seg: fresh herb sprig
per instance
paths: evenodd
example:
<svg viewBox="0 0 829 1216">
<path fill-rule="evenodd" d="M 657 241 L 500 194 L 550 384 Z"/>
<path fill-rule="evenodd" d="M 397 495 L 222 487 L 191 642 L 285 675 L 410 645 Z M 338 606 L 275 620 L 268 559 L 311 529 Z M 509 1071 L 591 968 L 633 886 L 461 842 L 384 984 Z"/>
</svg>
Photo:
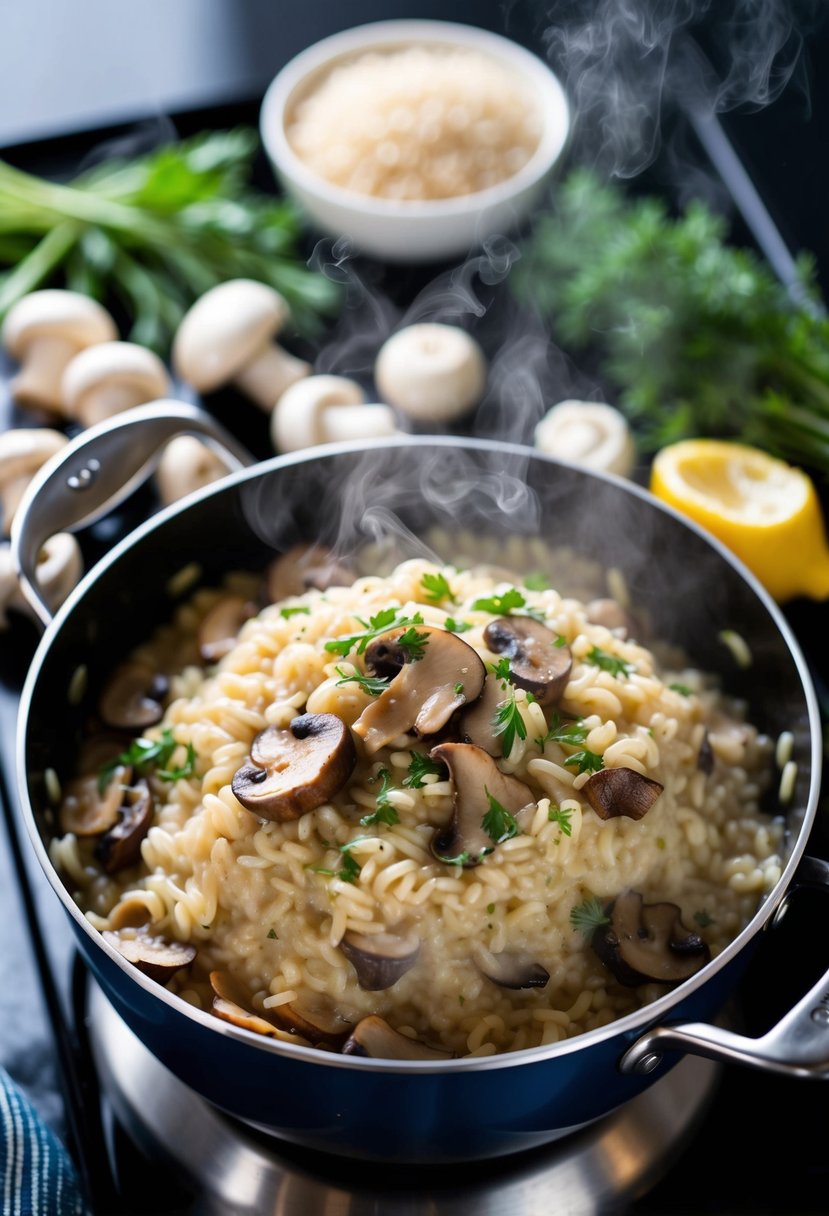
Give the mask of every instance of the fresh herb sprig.
<svg viewBox="0 0 829 1216">
<path fill-rule="evenodd" d="M 511 753 L 516 736 L 522 740 L 527 739 L 527 728 L 516 700 L 515 690 L 512 689 L 504 702 L 497 707 L 492 722 L 492 732 L 496 737 L 501 736 L 502 754 L 507 759 Z"/>
<path fill-rule="evenodd" d="M 539 621 L 544 622 L 544 615 L 536 609 L 531 608 L 522 592 L 513 586 L 500 593 L 496 593 L 491 596 L 478 598 L 471 604 L 472 610 L 479 610 L 488 612 L 496 616 L 520 615 L 529 616 Z"/>
<path fill-rule="evenodd" d="M 358 671 L 349 674 L 337 665 L 334 669 L 341 678 L 336 681 L 336 686 L 342 686 L 351 683 L 355 683 L 364 691 L 373 696 L 377 696 L 384 692 L 389 686 L 389 679 L 382 677 L 376 677 L 368 676 Z"/>
<path fill-rule="evenodd" d="M 335 870 L 327 867 L 317 866 L 307 866 L 311 871 L 329 877 L 335 877 L 352 884 L 356 882 L 363 868 L 352 855 L 350 851 L 354 846 L 369 838 L 364 836 L 360 836 L 338 847 L 342 857 L 339 870 Z"/>
<path fill-rule="evenodd" d="M 505 808 L 485 786 L 485 792 L 488 799 L 489 807 L 482 819 L 482 827 L 495 845 L 520 834 L 520 828 L 514 815 Z"/>
<path fill-rule="evenodd" d="M 9 267 L 0 279 L 0 320 L 21 297 L 40 287 L 63 287 L 86 294 L 129 317 L 128 339 L 166 356 L 185 311 L 203 293 L 227 279 L 246 278 L 259 280 L 278 290 L 290 305 L 293 325 L 307 337 L 321 333 L 321 319 L 335 312 L 341 289 L 321 273 L 307 269 L 299 250 L 300 218 L 294 205 L 254 187 L 250 180 L 260 141 L 253 128 L 204 133 L 130 158 L 111 157 L 63 184 L 0 163 L 0 263 Z"/>
<path fill-rule="evenodd" d="M 399 822 L 399 815 L 396 809 L 389 799 L 390 792 L 394 789 L 391 772 L 383 766 L 375 777 L 369 778 L 370 783 L 379 780 L 380 784 L 376 797 L 376 809 L 360 819 L 361 826 L 370 826 L 380 822 L 390 826 Z"/>
<path fill-rule="evenodd" d="M 359 617 L 355 618 L 364 626 L 363 631 L 346 637 L 334 639 L 325 643 L 325 651 L 345 658 L 355 647 L 358 655 L 364 653 L 371 640 L 393 629 L 408 627 L 423 624 L 423 616 L 418 612 L 409 617 L 402 613 L 401 609 L 394 607 L 382 610 L 366 621 Z M 416 640 L 410 639 L 410 645 L 418 646 Z M 403 645 L 403 637 L 397 639 L 398 644 Z M 427 634 L 417 636 L 428 638 Z"/>
<path fill-rule="evenodd" d="M 584 657 L 585 662 L 607 672 L 616 678 L 629 676 L 635 669 L 634 665 L 628 661 L 607 652 L 594 645 Z"/>
<path fill-rule="evenodd" d="M 829 322 L 821 303 L 813 257 L 800 256 L 796 284 L 786 287 L 755 252 L 729 242 L 728 221 L 697 200 L 675 218 L 659 198 L 630 194 L 589 170 L 577 168 L 565 178 L 556 193 L 556 206 L 534 226 L 510 282 L 521 301 L 532 305 L 548 323 L 556 341 L 575 355 L 585 355 L 605 381 L 610 399 L 629 417 L 644 456 L 682 438 L 701 436 L 737 439 L 763 448 L 787 460 L 829 475 Z"/>
<path fill-rule="evenodd" d="M 555 711 L 550 720 L 550 726 L 545 735 L 536 738 L 535 743 L 542 752 L 546 744 L 551 742 L 576 746 L 582 744 L 586 739 L 589 732 L 578 719 L 566 721 Z"/>
<path fill-rule="evenodd" d="M 415 789 L 420 789 L 426 784 L 423 779 L 426 775 L 446 776 L 445 766 L 437 762 L 431 760 L 429 756 L 418 752 L 410 752 L 411 758 L 407 773 L 402 782 L 404 787 Z"/>
<path fill-rule="evenodd" d="M 591 937 L 597 928 L 611 922 L 600 900 L 593 895 L 580 904 L 571 909 L 569 918 L 572 927 L 587 937 Z"/>
<path fill-rule="evenodd" d="M 572 809 L 555 806 L 551 805 L 548 811 L 548 820 L 557 824 L 560 830 L 561 834 L 568 837 L 572 837 Z"/>
<path fill-rule="evenodd" d="M 174 769 L 168 768 L 171 757 L 179 745 L 174 738 L 171 728 L 164 728 L 159 739 L 155 740 L 139 737 L 132 740 L 127 748 L 116 757 L 100 767 L 98 775 L 98 787 L 101 792 L 105 789 L 118 767 L 130 767 L 136 775 L 143 776 L 153 771 L 159 779 L 169 782 L 174 782 L 194 775 L 197 757 L 192 743 L 186 744 L 186 759 L 183 765 Z"/>
<path fill-rule="evenodd" d="M 449 582 L 442 573 L 433 574 L 427 572 L 422 576 L 421 585 L 424 590 L 426 599 L 430 602 L 436 604 L 446 601 L 457 603 L 457 598 L 452 592 Z"/>
<path fill-rule="evenodd" d="M 569 767 L 576 767 L 578 775 L 587 772 L 593 773 L 600 771 L 604 766 L 603 758 L 600 754 L 586 748 L 576 751 L 564 759 L 564 764 Z"/>
</svg>

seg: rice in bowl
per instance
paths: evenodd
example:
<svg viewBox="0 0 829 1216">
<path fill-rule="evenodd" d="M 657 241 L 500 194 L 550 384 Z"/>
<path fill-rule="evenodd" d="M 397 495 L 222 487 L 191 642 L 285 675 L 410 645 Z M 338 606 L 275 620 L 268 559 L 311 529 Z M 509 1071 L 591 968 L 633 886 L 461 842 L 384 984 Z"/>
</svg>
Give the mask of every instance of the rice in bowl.
<svg viewBox="0 0 829 1216">
<path fill-rule="evenodd" d="M 138 749 L 115 736 L 101 777 L 101 749 L 84 756 L 60 806 L 62 833 L 52 844 L 52 858 L 93 926 L 185 1001 L 261 1033 L 327 1050 L 383 1055 L 480 1056 L 545 1045 L 600 1027 L 647 1004 L 723 950 L 749 920 L 782 873 L 783 821 L 760 810 L 772 768 L 772 746 L 710 676 L 637 639 L 646 632 L 617 605 L 607 608 L 505 578 L 502 570 L 444 566 L 413 559 L 382 575 L 287 597 L 254 612 L 208 662 L 199 656 L 198 637 L 233 596 L 238 610 L 252 593 L 245 583 L 200 593 L 130 659 L 170 678 L 160 721 L 141 731 Z M 306 718 L 341 730 L 346 777 L 315 785 L 320 804 L 283 821 L 257 813 L 258 771 L 289 785 L 292 760 L 259 753 L 293 745 L 291 725 Z M 388 739 L 375 726 L 403 695 L 428 700 L 434 689 L 411 692 L 445 641 L 470 662 L 444 671 L 445 720 L 421 718 Z M 553 695 L 520 675 L 510 631 L 543 628 L 541 648 L 563 674 Z M 656 969 L 640 972 L 622 957 L 618 937 L 621 910 L 651 946 Z M 488 740 L 469 742 L 467 702 L 483 704 L 471 678 L 480 668 L 493 699 Z M 85 834 L 79 790 L 97 802 L 116 787 L 108 827 Z M 144 819 L 117 865 L 104 840 L 125 827 L 138 802 Z M 471 796 L 485 810 L 461 838 L 462 803 Z M 146 943 L 172 952 L 154 971 Z M 394 657 L 408 630 L 415 650 Z M 407 671 L 408 692 L 388 690 Z M 143 782 L 150 810 L 133 791 Z"/>
</svg>

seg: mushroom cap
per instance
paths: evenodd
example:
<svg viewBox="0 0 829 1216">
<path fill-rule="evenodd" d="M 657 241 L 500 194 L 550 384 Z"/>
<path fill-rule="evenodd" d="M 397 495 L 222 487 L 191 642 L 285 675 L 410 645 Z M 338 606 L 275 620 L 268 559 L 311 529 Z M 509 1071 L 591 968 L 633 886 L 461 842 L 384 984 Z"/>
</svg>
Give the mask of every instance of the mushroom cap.
<svg viewBox="0 0 829 1216">
<path fill-rule="evenodd" d="M 123 393 L 118 409 L 127 407 L 123 403 L 134 396 L 133 404 L 140 404 L 164 396 L 171 391 L 171 381 L 164 363 L 154 352 L 135 343 L 119 341 L 103 341 L 80 351 L 69 363 L 63 373 L 61 389 L 64 411 L 69 417 L 76 417 L 86 425 L 102 420 L 108 413 L 97 409 L 92 417 L 85 408 L 86 396 L 108 387 Z"/>
<path fill-rule="evenodd" d="M 364 1056 L 374 1058 L 409 1060 L 441 1060 L 451 1058 L 453 1053 L 443 1049 L 436 1048 L 403 1034 L 393 1028 L 379 1015 L 370 1014 L 359 1021 L 342 1047 L 342 1054 Z"/>
<path fill-rule="evenodd" d="M 129 659 L 117 667 L 109 676 L 102 689 L 99 699 L 98 708 L 101 719 L 108 726 L 123 730 L 140 731 L 158 722 L 163 714 L 162 701 L 167 691 L 167 680 L 148 664 Z"/>
<path fill-rule="evenodd" d="M 194 946 L 176 941 L 169 941 L 159 936 L 145 932 L 127 929 L 118 931 L 108 930 L 103 931 L 103 938 L 124 956 L 131 963 L 150 978 L 162 984 L 167 982 L 179 969 L 190 965 L 197 954 Z"/>
<path fill-rule="evenodd" d="M 0 433 L 0 498 L 3 508 L 3 529 L 7 534 L 10 530 L 12 520 L 30 480 L 45 463 L 68 443 L 68 437 L 53 428 L 14 428 Z"/>
<path fill-rule="evenodd" d="M 297 819 L 327 802 L 348 781 L 356 762 L 356 751 L 348 728 L 335 714 L 306 714 L 295 717 L 288 728 L 267 727 L 253 739 L 249 763 L 236 770 L 230 787 L 240 804 L 260 818 L 281 822 Z"/>
<path fill-rule="evenodd" d="M 165 447 L 156 470 L 155 477 L 159 495 L 163 504 L 168 505 L 226 475 L 227 467 L 215 451 L 193 435 L 180 435 L 170 441 Z"/>
<path fill-rule="evenodd" d="M 177 331 L 172 348 L 172 363 L 177 374 L 199 391 L 206 392 L 214 390 L 230 379 L 253 358 L 255 354 L 280 331 L 288 315 L 288 305 L 282 296 L 272 288 L 256 280 L 234 279 L 220 284 L 203 294 L 186 313 Z"/>
<path fill-rule="evenodd" d="M 295 451 L 326 442 L 327 438 L 322 416 L 330 409 L 350 405 L 363 405 L 365 394 L 359 383 L 347 377 L 325 374 L 306 376 L 288 386 L 278 399 L 271 416 L 271 439 L 275 449 L 281 452 Z"/>
<path fill-rule="evenodd" d="M 25 352 L 31 340 L 50 335 L 63 337 L 80 348 L 117 339 L 118 335 L 114 320 L 102 305 L 84 294 L 60 289 L 45 289 L 24 295 L 9 311 L 2 328 L 2 344 L 12 357 L 19 360 L 25 357 Z"/>
<path fill-rule="evenodd" d="M 654 804 L 664 789 L 662 784 L 630 768 L 622 766 L 613 768 L 606 768 L 592 774 L 581 789 L 597 816 L 603 820 L 623 816 L 636 820 L 642 819 Z"/>
<path fill-rule="evenodd" d="M 534 802 L 533 792 L 520 780 L 501 771 L 492 757 L 481 748 L 466 743 L 442 743 L 431 750 L 430 759 L 444 763 L 448 767 L 453 789 L 453 819 L 445 828 L 436 830 L 431 843 L 432 854 L 439 860 L 469 868 L 476 866 L 500 841 L 491 836 L 485 826 L 485 818 L 490 808 L 490 797 L 496 800 L 504 810 L 513 816 Z"/>
<path fill-rule="evenodd" d="M 605 471 L 622 476 L 630 476 L 636 461 L 635 445 L 626 420 L 619 410 L 605 403 L 565 400 L 552 407 L 537 424 L 534 433 L 534 444 L 540 450 L 556 457 L 587 468 Z"/>
<path fill-rule="evenodd" d="M 625 888 L 608 908 L 609 924 L 597 926 L 591 940 L 592 949 L 622 984 L 632 987 L 651 981 L 668 984 L 675 984 L 693 975 L 710 960 L 710 949 L 699 934 L 686 928 L 681 919 L 681 910 L 678 905 L 666 902 L 645 904 L 641 893 Z"/>
<path fill-rule="evenodd" d="M 356 571 L 350 568 L 346 562 L 325 546 L 317 543 L 300 542 L 284 552 L 270 562 L 265 572 L 266 591 L 270 601 L 275 603 L 287 598 L 301 595 L 312 588 L 323 591 L 333 586 L 350 586 L 357 576 Z"/>
<path fill-rule="evenodd" d="M 434 322 L 422 322 L 399 329 L 381 347 L 375 363 L 374 376 L 380 398 L 415 420 L 425 422 L 449 422 L 462 416 L 480 400 L 485 390 L 487 369 L 485 354 L 475 339 L 460 327 Z"/>
<path fill-rule="evenodd" d="M 488 624 L 484 632 L 484 642 L 494 652 L 510 657 L 510 682 L 533 694 L 540 705 L 547 706 L 560 700 L 566 688 L 572 668 L 572 653 L 567 645 L 560 645 L 558 636 L 540 622 L 530 617 L 509 616 L 496 619 Z"/>
</svg>

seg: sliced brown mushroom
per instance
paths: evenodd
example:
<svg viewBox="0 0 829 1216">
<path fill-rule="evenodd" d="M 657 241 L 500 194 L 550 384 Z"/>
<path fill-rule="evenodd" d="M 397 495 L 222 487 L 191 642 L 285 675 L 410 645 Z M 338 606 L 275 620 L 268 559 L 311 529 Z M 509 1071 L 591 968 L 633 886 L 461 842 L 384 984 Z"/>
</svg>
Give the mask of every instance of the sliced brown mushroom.
<svg viewBox="0 0 829 1216">
<path fill-rule="evenodd" d="M 116 668 L 104 685 L 98 705 L 100 715 L 107 726 L 134 732 L 140 731 L 158 722 L 163 714 L 162 702 L 168 691 L 168 680 L 147 664 L 134 661 L 129 661 Z"/>
<path fill-rule="evenodd" d="M 300 595 L 311 589 L 326 590 L 333 586 L 350 586 L 356 577 L 355 571 L 344 561 L 323 545 L 311 543 L 299 543 L 272 561 L 265 570 L 265 583 L 267 596 L 271 602 L 279 602 L 286 598 Z"/>
<path fill-rule="evenodd" d="M 468 868 L 476 866 L 499 842 L 485 830 L 484 820 L 490 810 L 490 797 L 512 816 L 534 802 L 534 795 L 527 786 L 516 778 L 501 772 L 493 758 L 482 749 L 470 744 L 444 742 L 431 750 L 430 759 L 447 764 L 453 788 L 454 817 L 447 827 L 436 831 L 431 844 L 432 853 L 438 860 Z"/>
<path fill-rule="evenodd" d="M 522 952 L 503 952 L 493 953 L 480 943 L 474 943 L 471 952 L 473 961 L 480 972 L 487 978 L 499 986 L 516 990 L 545 986 L 549 980 L 549 972 L 529 955 Z"/>
<path fill-rule="evenodd" d="M 420 950 L 420 939 L 413 931 L 402 935 L 389 932 L 367 935 L 348 930 L 340 943 L 340 948 L 355 969 L 360 988 L 371 991 L 384 990 L 393 986 L 416 963 Z"/>
<path fill-rule="evenodd" d="M 108 918 L 110 927 L 113 931 L 128 928 L 140 928 L 150 924 L 152 916 L 146 901 L 137 894 L 133 893 L 119 901 L 110 912 Z"/>
<path fill-rule="evenodd" d="M 421 658 L 413 662 L 406 661 L 385 691 L 368 706 L 354 724 L 353 731 L 363 739 L 367 753 L 372 754 L 397 737 L 414 730 L 420 735 L 433 735 L 441 729 L 458 708 L 477 699 L 483 688 L 486 672 L 483 662 L 475 650 L 456 635 L 442 629 L 417 625 L 416 632 L 426 638 Z M 407 629 L 399 628 L 377 638 L 393 649 Z"/>
<path fill-rule="evenodd" d="M 179 969 L 190 965 L 196 956 L 196 949 L 191 945 L 169 940 L 146 933 L 135 933 L 107 930 L 101 935 L 130 962 L 150 978 L 165 984 Z"/>
<path fill-rule="evenodd" d="M 710 775 L 713 772 L 715 764 L 715 758 L 707 730 L 703 736 L 699 750 L 697 760 L 697 768 L 706 775 Z"/>
<path fill-rule="evenodd" d="M 623 638 L 640 636 L 641 628 L 635 618 L 617 600 L 608 597 L 595 599 L 586 604 L 586 617 L 589 623 L 600 625 L 616 633 Z"/>
<path fill-rule="evenodd" d="M 214 994 L 211 1008 L 213 1013 L 224 1021 L 259 1034 L 283 1040 L 288 1040 L 310 1047 L 310 1042 L 297 1035 L 287 1032 L 264 1016 L 250 1012 L 246 1006 L 249 998 L 235 979 L 227 973 L 214 971 L 209 974 Z"/>
<path fill-rule="evenodd" d="M 332 714 L 305 714 L 295 718 L 287 729 L 268 727 L 257 735 L 251 747 L 250 763 L 237 770 L 232 780 L 232 791 L 241 804 L 261 818 L 283 822 L 297 819 L 327 802 L 348 780 L 356 762 L 355 746 L 348 729 L 341 719 Z"/>
<path fill-rule="evenodd" d="M 453 1053 L 443 1049 L 436 1048 L 396 1031 L 384 1019 L 377 1015 L 368 1015 L 359 1021 L 342 1048 L 342 1054 L 347 1054 L 385 1059 L 406 1060 L 443 1060 L 452 1058 Z"/>
<path fill-rule="evenodd" d="M 572 655 L 568 646 L 558 644 L 558 636 L 541 623 L 529 617 L 503 617 L 490 622 L 484 631 L 484 640 L 489 649 L 510 659 L 511 681 L 517 686 L 531 692 L 539 704 L 546 706 L 558 702 L 565 691 L 572 667 Z"/>
<path fill-rule="evenodd" d="M 495 716 L 500 705 L 508 699 L 508 693 L 504 688 L 502 682 L 491 673 L 486 676 L 482 693 L 474 703 L 462 709 L 458 716 L 458 728 L 461 740 L 479 747 L 494 757 L 501 757 L 503 750 L 503 737 L 494 733 Z"/>
<path fill-rule="evenodd" d="M 141 844 L 151 826 L 154 810 L 154 801 L 147 781 L 141 778 L 125 791 L 117 822 L 101 837 L 95 852 L 106 873 L 113 874 L 137 863 L 140 859 Z"/>
<path fill-rule="evenodd" d="M 67 784 L 59 812 L 60 829 L 63 834 L 71 833 L 79 837 L 98 836 L 110 830 L 117 823 L 124 794 L 124 785 L 130 780 L 131 770 L 128 766 L 120 766 L 115 769 L 106 785 L 102 789 L 97 773 L 72 779 Z"/>
<path fill-rule="evenodd" d="M 294 1001 L 275 1006 L 269 1013 L 277 1024 L 285 1030 L 303 1037 L 311 1043 L 339 1049 L 353 1029 L 354 1023 L 333 1007 L 328 999 L 318 994 L 303 994 Z"/>
<path fill-rule="evenodd" d="M 683 925 L 680 908 L 673 903 L 663 902 L 645 905 L 642 894 L 627 888 L 617 896 L 608 910 L 609 924 L 599 926 L 592 936 L 592 946 L 596 954 L 623 985 L 633 986 L 652 981 L 668 984 L 678 983 L 696 973 L 710 958 L 710 949 L 700 936 Z"/>
<path fill-rule="evenodd" d="M 233 648 L 242 625 L 256 613 L 256 606 L 248 599 L 240 595 L 230 594 L 218 599 L 201 621 L 198 631 L 198 644 L 202 659 L 208 663 L 215 663 Z"/>
<path fill-rule="evenodd" d="M 592 774 L 581 789 L 596 814 L 603 820 L 621 816 L 639 820 L 650 810 L 664 789 L 662 784 L 626 767 L 604 769 Z"/>
</svg>

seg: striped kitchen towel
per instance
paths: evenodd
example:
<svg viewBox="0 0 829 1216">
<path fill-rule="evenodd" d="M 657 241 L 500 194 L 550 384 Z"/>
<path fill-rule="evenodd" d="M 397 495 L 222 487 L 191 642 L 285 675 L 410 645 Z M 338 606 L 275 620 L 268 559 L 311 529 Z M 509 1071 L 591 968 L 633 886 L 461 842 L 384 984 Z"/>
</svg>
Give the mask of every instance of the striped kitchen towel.
<svg viewBox="0 0 829 1216">
<path fill-rule="evenodd" d="M 88 1216 L 88 1210 L 82 1196 L 74 1166 L 67 1150 L 6 1073 L 0 1068 L 0 1213 L 4 1216 Z"/>
</svg>

